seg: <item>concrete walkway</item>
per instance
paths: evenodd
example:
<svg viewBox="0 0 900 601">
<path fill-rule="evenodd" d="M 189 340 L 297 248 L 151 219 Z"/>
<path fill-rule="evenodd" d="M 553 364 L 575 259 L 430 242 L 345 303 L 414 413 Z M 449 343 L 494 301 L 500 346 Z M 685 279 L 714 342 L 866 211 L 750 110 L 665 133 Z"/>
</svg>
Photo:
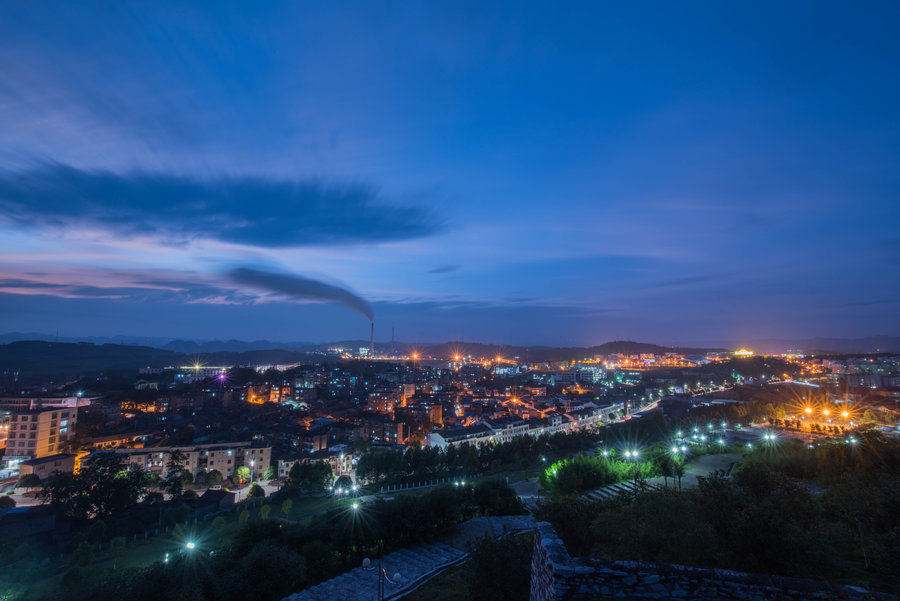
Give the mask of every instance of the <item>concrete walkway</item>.
<svg viewBox="0 0 900 601">
<path fill-rule="evenodd" d="M 381 557 L 381 565 L 387 576 L 385 584 L 385 600 L 398 599 L 432 578 L 448 567 L 463 562 L 468 556 L 467 543 L 486 534 L 502 535 L 504 531 L 521 531 L 534 529 L 534 518 L 527 516 L 486 517 L 474 518 L 458 526 L 451 534 L 432 544 L 400 550 Z M 378 579 L 378 559 L 373 559 L 369 569 L 357 568 L 305 590 L 286 597 L 281 601 L 370 601 L 376 596 Z M 399 573 L 400 579 L 393 578 Z"/>
</svg>

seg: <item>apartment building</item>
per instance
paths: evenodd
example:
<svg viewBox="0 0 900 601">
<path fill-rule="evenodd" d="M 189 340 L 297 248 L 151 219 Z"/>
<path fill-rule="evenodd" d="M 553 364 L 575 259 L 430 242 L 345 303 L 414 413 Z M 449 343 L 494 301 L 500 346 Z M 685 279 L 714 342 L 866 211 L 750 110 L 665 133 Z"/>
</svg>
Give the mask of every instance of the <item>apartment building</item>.
<svg viewBox="0 0 900 601">
<path fill-rule="evenodd" d="M 25 411 L 15 411 L 3 417 L 3 429 L 7 436 L 6 450 L 4 460 L 8 465 L 11 461 L 17 464 L 25 460 L 36 459 L 59 453 L 64 444 L 74 433 L 74 428 L 77 417 L 77 408 L 47 408 Z"/>
<path fill-rule="evenodd" d="M 110 451 L 123 456 L 129 464 L 135 465 L 163 477 L 165 473 L 165 467 L 173 451 L 181 451 L 186 459 L 182 467 L 196 477 L 198 473 L 217 470 L 225 477 L 232 477 L 237 467 L 245 466 L 251 470 L 253 480 L 260 480 L 271 464 L 271 447 L 253 447 L 250 442 L 235 442 L 175 447 L 162 447 L 126 449 L 121 448 Z"/>
</svg>

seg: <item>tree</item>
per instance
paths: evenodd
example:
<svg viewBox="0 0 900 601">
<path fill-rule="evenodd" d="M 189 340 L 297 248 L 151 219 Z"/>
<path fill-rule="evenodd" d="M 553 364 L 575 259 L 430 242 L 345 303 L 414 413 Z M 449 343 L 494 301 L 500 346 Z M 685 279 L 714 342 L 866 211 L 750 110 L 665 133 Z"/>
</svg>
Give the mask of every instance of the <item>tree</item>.
<svg viewBox="0 0 900 601">
<path fill-rule="evenodd" d="M 219 470 L 213 469 L 206 474 L 206 483 L 209 485 L 218 485 L 222 483 L 223 479 L 221 472 Z"/>
<path fill-rule="evenodd" d="M 166 472 L 162 482 L 163 489 L 170 494 L 172 498 L 176 500 L 181 497 L 184 485 L 182 477 L 183 467 L 187 460 L 187 456 L 181 451 L 176 449 L 169 452 L 166 464 Z"/>
<path fill-rule="evenodd" d="M 314 462 L 298 462 L 293 465 L 289 473 L 289 486 L 313 490 L 322 490 L 331 486 L 332 480 L 332 471 L 330 466 L 323 461 L 318 461 Z"/>
<path fill-rule="evenodd" d="M 263 475 L 263 480 L 269 481 L 275 479 L 277 475 L 275 467 L 270 465 L 265 471 Z"/>
<path fill-rule="evenodd" d="M 250 515 L 249 510 L 243 509 L 240 513 L 238 519 L 239 525 L 244 526 L 248 522 Z"/>
<path fill-rule="evenodd" d="M 261 519 L 266 520 L 268 519 L 271 510 L 271 506 L 268 504 L 264 504 L 260 509 L 260 515 Z"/>
<path fill-rule="evenodd" d="M 126 467 L 121 457 L 109 452 L 99 452 L 89 457 L 83 462 L 79 475 L 56 472 L 48 478 L 43 489 L 38 494 L 38 498 L 44 503 L 50 503 L 53 508 L 70 517 L 82 520 L 91 517 L 106 517 L 121 514 L 134 506 L 147 490 L 146 472 L 135 466 Z"/>
<path fill-rule="evenodd" d="M 679 490 L 681 488 L 681 478 L 685 475 L 685 470 L 684 465 L 680 462 L 676 461 L 673 465 L 673 472 L 675 477 L 677 477 Z"/>
<path fill-rule="evenodd" d="M 181 470 L 181 483 L 183 488 L 188 486 L 193 483 L 194 479 L 190 471 L 186 470 Z"/>
<path fill-rule="evenodd" d="M 13 498 L 9 496 L 4 495 L 0 497 L 0 510 L 5 510 L 13 508 L 17 505 Z"/>
<path fill-rule="evenodd" d="M 41 481 L 40 477 L 35 474 L 31 473 L 30 474 L 26 474 L 20 477 L 16 485 L 16 488 L 35 488 L 41 486 Z"/>
<path fill-rule="evenodd" d="M 257 483 L 254 483 L 251 487 L 248 493 L 248 498 L 261 498 L 265 497 L 265 492 L 261 486 Z"/>
<path fill-rule="evenodd" d="M 286 518 L 288 517 L 292 509 L 293 503 L 292 499 L 288 498 L 283 501 L 281 505 L 281 511 Z"/>
<path fill-rule="evenodd" d="M 669 456 L 664 456 L 660 462 L 660 469 L 661 473 L 664 478 L 664 484 L 666 489 L 668 486 L 668 478 L 675 476 L 674 469 L 674 465 L 675 461 Z"/>
<path fill-rule="evenodd" d="M 74 564 L 80 566 L 86 566 L 91 564 L 93 560 L 93 556 L 92 545 L 84 540 L 78 546 L 72 557 Z"/>
<path fill-rule="evenodd" d="M 288 486 L 293 487 L 300 487 L 303 476 L 303 470 L 302 463 L 298 461 L 294 463 L 291 467 L 289 471 L 288 482 Z"/>
<path fill-rule="evenodd" d="M 249 479 L 251 474 L 250 469 L 246 466 L 238 466 L 234 472 L 234 476 L 240 484 L 242 484 Z"/>
<path fill-rule="evenodd" d="M 335 480 L 333 488 L 338 489 L 342 489 L 345 491 L 349 491 L 353 484 L 352 478 L 346 475 L 342 475 Z"/>
<path fill-rule="evenodd" d="M 126 547 L 126 537 L 118 536 L 110 540 L 110 551 L 114 559 L 114 564 L 113 569 L 116 570 L 118 559 L 124 555 Z"/>
<path fill-rule="evenodd" d="M 213 527 L 217 533 L 217 534 L 221 535 L 222 531 L 223 531 L 226 524 L 225 520 L 223 516 L 218 516 L 212 520 L 212 525 Z"/>
</svg>

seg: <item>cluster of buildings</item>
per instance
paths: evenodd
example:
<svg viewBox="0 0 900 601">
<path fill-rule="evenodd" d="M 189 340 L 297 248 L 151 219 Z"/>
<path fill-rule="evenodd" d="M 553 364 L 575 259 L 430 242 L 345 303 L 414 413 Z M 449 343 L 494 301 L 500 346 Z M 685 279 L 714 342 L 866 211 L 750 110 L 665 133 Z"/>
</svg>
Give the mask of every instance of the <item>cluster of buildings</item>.
<svg viewBox="0 0 900 601">
<path fill-rule="evenodd" d="M 484 419 L 471 426 L 433 431 L 429 433 L 427 440 L 428 446 L 444 450 L 452 446 L 467 444 L 478 446 L 491 443 L 506 443 L 520 436 L 534 436 L 549 435 L 581 429 L 586 427 L 597 426 L 620 419 L 625 409 L 623 404 L 614 404 L 601 407 L 591 405 L 574 409 L 562 414 L 554 412 L 546 417 L 527 419 L 514 415 Z"/>
<path fill-rule="evenodd" d="M 830 379 L 844 388 L 856 388 L 877 389 L 900 388 L 900 355 L 885 355 L 879 356 L 846 357 L 822 360 L 821 364 L 825 372 L 830 374 Z"/>
<path fill-rule="evenodd" d="M 113 402 L 96 383 L 81 383 L 96 392 L 96 397 L 44 397 L 24 391 L 0 404 L 0 448 L 5 447 L 2 465 L 8 475 L 18 469 L 41 471 L 68 464 L 72 455 L 74 471 L 89 453 L 114 452 L 130 463 L 160 474 L 174 449 L 186 455 L 185 467 L 196 477 L 215 470 L 228 479 L 241 465 L 250 468 L 256 481 L 270 469 L 283 478 L 296 462 L 326 461 L 335 476 L 352 475 L 360 449 L 374 445 L 400 448 L 415 445 L 445 448 L 456 444 L 505 442 L 517 436 L 534 436 L 570 431 L 624 418 L 672 394 L 701 392 L 729 384 L 730 372 L 716 370 L 717 363 L 706 358 L 667 353 L 596 357 L 579 361 L 531 364 L 512 359 L 483 361 L 459 356 L 448 362 L 432 360 L 381 361 L 332 358 L 313 364 L 277 365 L 258 369 L 193 366 L 181 368 L 147 368 L 136 374 L 132 391 L 117 390 Z M 24 465 L 28 461 L 39 461 L 43 467 Z"/>
</svg>

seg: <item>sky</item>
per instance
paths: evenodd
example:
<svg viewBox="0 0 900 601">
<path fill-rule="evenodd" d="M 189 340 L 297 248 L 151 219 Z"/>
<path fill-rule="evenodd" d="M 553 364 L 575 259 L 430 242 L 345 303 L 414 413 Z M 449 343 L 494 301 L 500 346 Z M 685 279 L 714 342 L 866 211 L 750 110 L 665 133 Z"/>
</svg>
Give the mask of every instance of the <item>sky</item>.
<svg viewBox="0 0 900 601">
<path fill-rule="evenodd" d="M 664 343 L 775 337 L 900 335 L 900 4 L 893 2 L 631 2 L 277 3 L 67 2 L 11 0 L 0 4 L 0 331 L 58 333 L 62 336 L 141 336 L 288 341 L 367 339 L 373 317 L 377 341 L 429 342 L 456 340 L 511 344 L 592 345 L 619 338 Z"/>
</svg>

